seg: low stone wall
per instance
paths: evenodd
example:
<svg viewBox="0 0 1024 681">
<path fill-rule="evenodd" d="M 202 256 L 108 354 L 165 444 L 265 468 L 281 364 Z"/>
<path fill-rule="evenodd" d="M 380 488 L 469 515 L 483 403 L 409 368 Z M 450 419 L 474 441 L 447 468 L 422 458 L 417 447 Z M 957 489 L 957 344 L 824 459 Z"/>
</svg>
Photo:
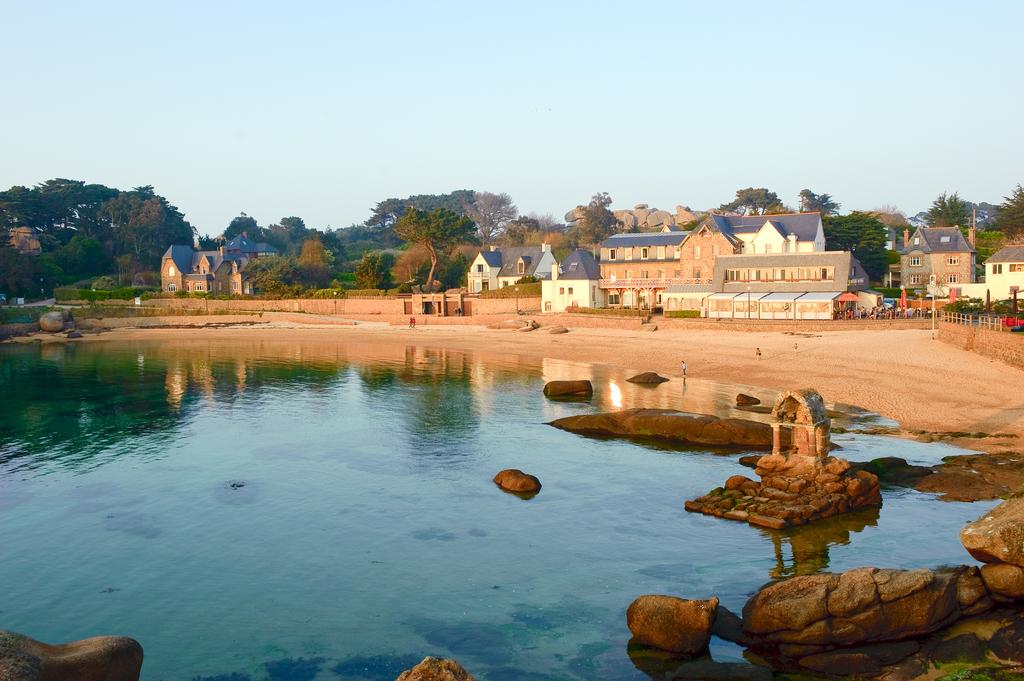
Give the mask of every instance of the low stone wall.
<svg viewBox="0 0 1024 681">
<path fill-rule="evenodd" d="M 1024 370 L 1024 337 L 1020 334 L 946 322 L 939 322 L 939 340 L 1002 362 Z"/>
<path fill-rule="evenodd" d="M 523 297 L 519 298 L 472 298 L 468 300 L 468 305 L 472 315 L 514 314 L 518 311 L 531 314 L 539 314 L 542 308 L 542 299 L 538 297 Z"/>
</svg>

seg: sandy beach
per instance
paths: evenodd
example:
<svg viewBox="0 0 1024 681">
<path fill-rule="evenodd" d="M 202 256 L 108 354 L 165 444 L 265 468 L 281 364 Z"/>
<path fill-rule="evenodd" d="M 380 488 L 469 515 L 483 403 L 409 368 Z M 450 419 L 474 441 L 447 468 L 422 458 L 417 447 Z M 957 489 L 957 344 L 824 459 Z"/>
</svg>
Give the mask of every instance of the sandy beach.
<svg viewBox="0 0 1024 681">
<path fill-rule="evenodd" d="M 151 328 L 123 328 L 85 337 L 91 342 L 143 339 L 190 340 L 251 340 L 254 335 L 276 341 L 328 341 L 382 344 L 413 344 L 469 351 L 483 351 L 592 362 L 637 371 L 654 371 L 677 378 L 681 361 L 686 360 L 690 379 L 704 379 L 771 389 L 814 387 L 829 401 L 857 405 L 898 421 L 904 430 L 1024 435 L 1024 398 L 1018 397 L 1024 372 L 1001 363 L 935 340 L 927 330 L 832 331 L 820 333 L 752 333 L 711 330 L 662 330 L 655 333 L 602 329 L 573 329 L 567 334 L 552 335 L 544 328 L 526 334 L 474 326 L 429 326 L 412 329 L 375 324 L 336 326 L 275 322 L 256 326 L 183 329 Z M 971 438 L 971 448 L 987 450 L 1012 445 L 1008 438 Z"/>
</svg>

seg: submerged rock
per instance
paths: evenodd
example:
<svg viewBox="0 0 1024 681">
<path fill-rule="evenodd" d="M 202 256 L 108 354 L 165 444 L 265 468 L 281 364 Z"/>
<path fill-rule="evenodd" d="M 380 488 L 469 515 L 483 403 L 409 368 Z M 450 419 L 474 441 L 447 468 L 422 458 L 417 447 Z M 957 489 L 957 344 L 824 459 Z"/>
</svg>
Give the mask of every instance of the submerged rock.
<svg viewBox="0 0 1024 681">
<path fill-rule="evenodd" d="M 427 657 L 413 668 L 402 672 L 395 681 L 475 681 L 474 677 L 468 672 L 455 660 Z"/>
<path fill-rule="evenodd" d="M 537 477 L 523 472 L 518 469 L 507 469 L 499 472 L 493 479 L 494 483 L 504 490 L 521 494 L 534 494 L 540 491 L 542 485 Z"/>
<path fill-rule="evenodd" d="M 740 393 L 735 397 L 737 406 L 753 406 L 761 404 L 761 400 L 757 398 L 743 393 Z"/>
<path fill-rule="evenodd" d="M 1024 455 L 1014 452 L 984 454 L 946 457 L 941 464 L 933 467 L 934 474 L 921 479 L 915 486 L 919 491 L 941 494 L 944 501 L 972 501 L 1005 498 L 1019 492 L 1024 492 Z"/>
<path fill-rule="evenodd" d="M 708 600 L 689 600 L 663 595 L 645 595 L 634 600 L 627 610 L 627 624 L 635 643 L 689 656 L 696 655 L 707 648 L 719 601 L 714 597 Z"/>
<path fill-rule="evenodd" d="M 772 445 L 772 430 L 767 424 L 740 419 L 693 414 L 667 409 L 634 408 L 613 412 L 565 417 L 549 423 L 554 427 L 576 433 L 618 437 L 656 438 L 683 444 L 694 444 L 716 446 L 730 446 L 767 449 Z"/>
<path fill-rule="evenodd" d="M 977 560 L 988 563 L 1004 562 L 1024 568 L 1024 497 L 1017 497 L 1008 500 L 993 508 L 979 519 L 967 525 L 960 533 L 960 540 L 967 551 Z"/>
<path fill-rule="evenodd" d="M 877 476 L 882 483 L 902 487 L 912 487 L 923 479 L 933 474 L 934 470 L 927 466 L 911 465 L 904 459 L 897 457 L 882 457 L 863 463 L 851 463 L 851 470 L 864 470 Z"/>
<path fill-rule="evenodd" d="M 669 379 L 660 375 L 655 372 L 644 372 L 626 379 L 629 382 L 639 384 L 654 385 L 669 381 Z"/>
<path fill-rule="evenodd" d="M 574 397 L 583 396 L 589 396 L 593 394 L 593 384 L 588 380 L 560 380 L 547 382 L 544 387 L 544 395 L 548 397 L 561 397 L 570 396 Z"/>
<path fill-rule="evenodd" d="M 65 644 L 49 645 L 13 632 L 0 631 L 0 678 L 4 681 L 138 681 L 143 661 L 143 651 L 141 645 L 131 638 L 108 636 L 89 638 Z"/>
</svg>

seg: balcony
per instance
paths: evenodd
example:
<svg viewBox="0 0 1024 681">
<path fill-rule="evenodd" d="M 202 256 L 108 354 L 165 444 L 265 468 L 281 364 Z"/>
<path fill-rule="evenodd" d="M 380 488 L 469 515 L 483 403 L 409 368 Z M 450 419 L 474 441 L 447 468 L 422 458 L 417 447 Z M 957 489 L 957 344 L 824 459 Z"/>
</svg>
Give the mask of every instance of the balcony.
<svg viewBox="0 0 1024 681">
<path fill-rule="evenodd" d="M 662 277 L 664 278 L 628 278 L 600 279 L 598 286 L 602 289 L 663 289 L 675 285 L 710 285 L 713 281 L 709 278 Z"/>
</svg>

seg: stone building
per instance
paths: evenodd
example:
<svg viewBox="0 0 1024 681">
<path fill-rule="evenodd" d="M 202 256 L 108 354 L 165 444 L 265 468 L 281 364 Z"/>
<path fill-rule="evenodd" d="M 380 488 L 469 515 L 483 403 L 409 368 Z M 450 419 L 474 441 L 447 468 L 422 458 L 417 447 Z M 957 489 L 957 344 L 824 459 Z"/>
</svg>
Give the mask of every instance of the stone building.
<svg viewBox="0 0 1024 681">
<path fill-rule="evenodd" d="M 241 234 L 216 250 L 199 251 L 187 245 L 171 245 L 163 256 L 161 263 L 161 289 L 167 292 L 191 292 L 238 295 L 250 295 L 255 292 L 245 270 L 249 263 L 258 258 L 276 255 L 279 251 L 268 243 L 251 241 L 246 234 Z"/>
<path fill-rule="evenodd" d="M 954 286 L 973 283 L 975 279 L 975 231 L 972 227 L 966 240 L 959 227 L 926 228 L 917 228 L 911 237 L 909 230 L 904 230 L 900 263 L 902 285 L 909 289 L 926 287 L 931 281 L 943 286 Z"/>
</svg>

